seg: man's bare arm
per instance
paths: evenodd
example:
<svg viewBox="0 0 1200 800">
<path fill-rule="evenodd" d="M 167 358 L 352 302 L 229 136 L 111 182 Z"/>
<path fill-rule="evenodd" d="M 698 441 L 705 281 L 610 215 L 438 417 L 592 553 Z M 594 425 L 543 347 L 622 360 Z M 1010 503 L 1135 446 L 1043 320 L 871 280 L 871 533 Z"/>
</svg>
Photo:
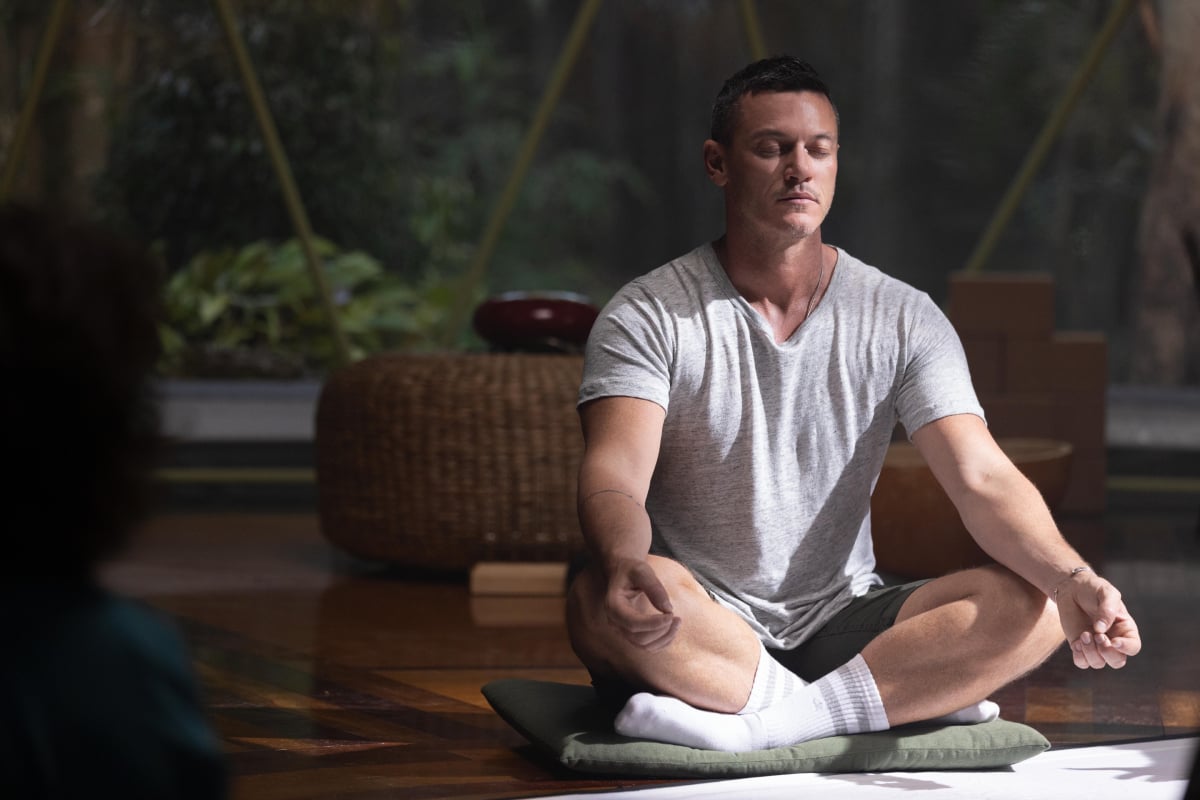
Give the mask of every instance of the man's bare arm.
<svg viewBox="0 0 1200 800">
<path fill-rule="evenodd" d="M 913 434 L 913 441 L 958 510 L 968 530 L 983 549 L 998 562 L 1013 570 L 1057 602 L 1063 627 L 1071 646 L 1077 667 L 1119 667 L 1142 647 L 1136 625 L 1124 606 L 1118 589 L 1089 568 L 1076 550 L 1063 539 L 1038 489 L 1020 472 L 996 443 L 981 419 L 973 415 L 955 415 L 928 424 Z"/>
<path fill-rule="evenodd" d="M 651 540 L 651 526 L 644 504 L 658 455 L 665 412 L 656 403 L 628 397 L 606 397 L 587 403 L 580 411 L 585 441 L 585 452 L 579 478 L 578 502 L 581 527 L 594 563 L 607 583 L 605 602 L 608 617 L 633 644 L 657 650 L 669 644 L 679 626 L 668 593 L 646 562 Z"/>
</svg>

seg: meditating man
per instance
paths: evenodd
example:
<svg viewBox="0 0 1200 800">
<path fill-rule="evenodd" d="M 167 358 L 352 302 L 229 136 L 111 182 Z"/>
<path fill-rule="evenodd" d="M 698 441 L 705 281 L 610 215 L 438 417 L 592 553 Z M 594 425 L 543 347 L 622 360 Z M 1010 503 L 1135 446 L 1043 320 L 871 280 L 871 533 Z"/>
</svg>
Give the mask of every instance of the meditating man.
<svg viewBox="0 0 1200 800">
<path fill-rule="evenodd" d="M 1141 648 L 1138 631 L 1116 588 L 1089 568 L 1058 531 L 1038 491 L 1009 461 L 988 432 L 955 331 L 929 297 L 822 241 L 821 226 L 834 197 L 838 159 L 838 118 L 825 84 L 808 64 L 789 56 L 753 63 L 730 78 L 718 94 L 702 159 L 709 179 L 725 193 L 725 235 L 626 285 L 604 310 L 590 337 L 579 405 L 587 445 L 579 481 L 579 510 L 591 560 L 571 585 L 568 613 L 571 641 L 603 699 L 617 708 L 616 729 L 627 735 L 716 750 L 753 750 L 939 718 L 972 723 L 997 716 L 987 695 L 1042 663 L 1067 637 L 1078 668 L 1122 667 Z M 874 572 L 869 499 L 897 421 L 901 423 L 995 565 L 902 586 L 884 586 Z"/>
</svg>

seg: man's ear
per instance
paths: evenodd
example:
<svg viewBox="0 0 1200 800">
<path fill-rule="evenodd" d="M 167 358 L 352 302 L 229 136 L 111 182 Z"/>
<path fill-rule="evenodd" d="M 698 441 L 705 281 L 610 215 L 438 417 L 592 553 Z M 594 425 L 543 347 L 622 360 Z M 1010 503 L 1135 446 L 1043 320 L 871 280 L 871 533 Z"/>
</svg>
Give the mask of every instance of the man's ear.
<svg viewBox="0 0 1200 800">
<path fill-rule="evenodd" d="M 725 159 L 724 149 L 716 140 L 709 139 L 704 142 L 703 148 L 704 166 L 710 181 L 719 187 L 723 187 L 728 180 L 725 168 L 726 164 Z"/>
</svg>

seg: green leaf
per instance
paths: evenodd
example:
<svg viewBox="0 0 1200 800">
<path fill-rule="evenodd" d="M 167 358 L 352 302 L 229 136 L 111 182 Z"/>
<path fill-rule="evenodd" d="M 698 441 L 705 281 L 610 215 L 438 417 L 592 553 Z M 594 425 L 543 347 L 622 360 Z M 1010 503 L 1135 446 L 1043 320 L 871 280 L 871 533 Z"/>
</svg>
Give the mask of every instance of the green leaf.
<svg viewBox="0 0 1200 800">
<path fill-rule="evenodd" d="M 330 284 L 340 289 L 353 289 L 367 282 L 379 278 L 383 273 L 383 269 L 378 261 L 364 253 L 356 251 L 341 255 L 328 262 L 327 269 L 327 274 Z"/>
<path fill-rule="evenodd" d="M 230 304 L 230 295 L 223 293 L 205 296 L 201 300 L 197 312 L 197 318 L 202 326 L 209 326 L 226 312 Z"/>
</svg>

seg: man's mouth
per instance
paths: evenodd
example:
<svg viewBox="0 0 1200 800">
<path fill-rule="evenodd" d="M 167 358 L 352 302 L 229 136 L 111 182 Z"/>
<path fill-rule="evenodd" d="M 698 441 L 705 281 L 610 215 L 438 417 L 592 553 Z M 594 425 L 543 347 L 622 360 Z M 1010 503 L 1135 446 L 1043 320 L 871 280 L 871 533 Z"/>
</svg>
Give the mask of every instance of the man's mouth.
<svg viewBox="0 0 1200 800">
<path fill-rule="evenodd" d="M 790 193 L 779 199 L 783 202 L 798 201 L 807 201 L 815 203 L 817 202 L 815 195 L 805 192 L 800 192 L 796 193 Z"/>
</svg>

